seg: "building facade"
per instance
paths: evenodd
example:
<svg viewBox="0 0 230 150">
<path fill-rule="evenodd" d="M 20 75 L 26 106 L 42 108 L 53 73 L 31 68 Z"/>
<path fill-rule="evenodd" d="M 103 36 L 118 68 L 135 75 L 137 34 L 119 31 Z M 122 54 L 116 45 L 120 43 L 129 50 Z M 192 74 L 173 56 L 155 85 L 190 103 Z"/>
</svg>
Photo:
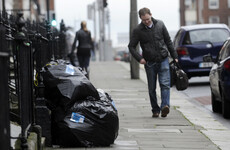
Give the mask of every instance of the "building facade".
<svg viewBox="0 0 230 150">
<path fill-rule="evenodd" d="M 53 0 L 5 0 L 5 5 L 1 0 L 0 5 L 1 6 L 0 9 L 1 11 L 4 10 L 9 14 L 15 14 L 18 12 L 23 12 L 25 20 L 26 19 L 34 20 L 38 21 L 42 21 L 44 19 L 48 20 L 47 9 L 47 5 L 49 5 L 49 19 L 52 20 L 55 13 L 54 4 L 55 1 Z"/>
<path fill-rule="evenodd" d="M 180 24 L 181 26 L 188 25 L 196 24 L 209 23 L 223 23 L 229 26 L 230 28 L 230 0 L 180 0 Z"/>
</svg>

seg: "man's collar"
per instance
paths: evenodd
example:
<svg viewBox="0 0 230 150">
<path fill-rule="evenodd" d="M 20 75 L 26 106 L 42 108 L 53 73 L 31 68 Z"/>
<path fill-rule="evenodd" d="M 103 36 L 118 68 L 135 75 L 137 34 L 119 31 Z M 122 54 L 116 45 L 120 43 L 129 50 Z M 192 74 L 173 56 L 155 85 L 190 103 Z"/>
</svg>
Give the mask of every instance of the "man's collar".
<svg viewBox="0 0 230 150">
<path fill-rule="evenodd" d="M 153 21 L 149 27 L 148 25 L 148 28 L 152 28 L 153 26 Z"/>
<path fill-rule="evenodd" d="M 151 27 L 155 26 L 155 25 L 157 22 L 157 20 L 152 17 L 151 16 L 152 22 Z M 145 28 L 143 29 L 148 29 L 150 27 L 148 27 L 141 22 L 140 24 L 142 29 Z"/>
</svg>

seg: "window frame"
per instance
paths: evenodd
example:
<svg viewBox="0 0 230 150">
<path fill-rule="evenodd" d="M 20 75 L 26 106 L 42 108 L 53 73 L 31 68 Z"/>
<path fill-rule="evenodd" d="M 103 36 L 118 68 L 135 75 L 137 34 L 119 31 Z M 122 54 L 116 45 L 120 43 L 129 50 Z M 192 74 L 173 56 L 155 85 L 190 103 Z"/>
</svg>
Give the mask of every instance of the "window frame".
<svg viewBox="0 0 230 150">
<path fill-rule="evenodd" d="M 208 3 L 209 9 L 219 9 L 219 0 L 209 0 Z M 217 4 L 215 6 L 211 4 L 213 3 L 211 2 L 213 2 Z"/>
<path fill-rule="evenodd" d="M 209 16 L 209 23 L 220 23 L 220 17 L 218 16 Z M 210 21 L 214 19 L 213 18 L 217 19 L 219 21 L 215 22 Z"/>
</svg>

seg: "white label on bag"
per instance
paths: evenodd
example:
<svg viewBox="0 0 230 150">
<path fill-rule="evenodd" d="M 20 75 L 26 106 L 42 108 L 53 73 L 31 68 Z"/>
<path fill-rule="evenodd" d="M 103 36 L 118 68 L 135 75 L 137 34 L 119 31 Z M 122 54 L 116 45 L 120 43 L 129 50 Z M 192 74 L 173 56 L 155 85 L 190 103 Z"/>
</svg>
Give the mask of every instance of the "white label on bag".
<svg viewBox="0 0 230 150">
<path fill-rule="evenodd" d="M 77 123 L 84 123 L 85 116 L 84 118 L 84 116 L 74 112 L 73 111 L 70 119 L 70 121 Z"/>
<path fill-rule="evenodd" d="M 74 75 L 75 71 L 74 66 L 70 65 L 67 65 L 66 67 L 66 71 L 65 71 L 67 74 Z"/>
</svg>

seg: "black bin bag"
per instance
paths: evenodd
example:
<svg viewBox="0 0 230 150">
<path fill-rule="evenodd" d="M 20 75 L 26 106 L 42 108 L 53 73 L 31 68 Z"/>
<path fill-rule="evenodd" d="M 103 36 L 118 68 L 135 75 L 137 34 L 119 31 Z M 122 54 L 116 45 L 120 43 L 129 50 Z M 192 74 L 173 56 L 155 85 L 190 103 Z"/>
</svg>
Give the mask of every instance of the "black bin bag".
<svg viewBox="0 0 230 150">
<path fill-rule="evenodd" d="M 45 96 L 48 100 L 51 105 L 57 107 L 55 106 L 60 106 L 66 109 L 72 106 L 76 101 L 80 99 L 84 99 L 89 96 L 91 96 L 95 98 L 95 99 L 99 99 L 99 96 L 97 90 L 91 83 L 87 78 L 85 73 L 79 67 L 75 67 L 67 63 L 63 60 L 54 60 L 56 61 L 52 61 L 45 66 L 41 72 L 43 78 L 43 82 L 45 86 Z"/>
<path fill-rule="evenodd" d="M 62 147 L 87 147 L 108 146 L 113 144 L 118 135 L 119 121 L 117 111 L 113 101 L 109 95 L 101 90 L 97 90 L 99 91 L 100 99 L 96 100 L 92 97 L 88 97 L 84 100 L 74 102 L 76 103 L 66 112 L 64 110 L 59 108 L 54 111 L 53 118 L 53 122 L 55 133 L 56 140 L 55 138 L 56 143 Z"/>
</svg>

